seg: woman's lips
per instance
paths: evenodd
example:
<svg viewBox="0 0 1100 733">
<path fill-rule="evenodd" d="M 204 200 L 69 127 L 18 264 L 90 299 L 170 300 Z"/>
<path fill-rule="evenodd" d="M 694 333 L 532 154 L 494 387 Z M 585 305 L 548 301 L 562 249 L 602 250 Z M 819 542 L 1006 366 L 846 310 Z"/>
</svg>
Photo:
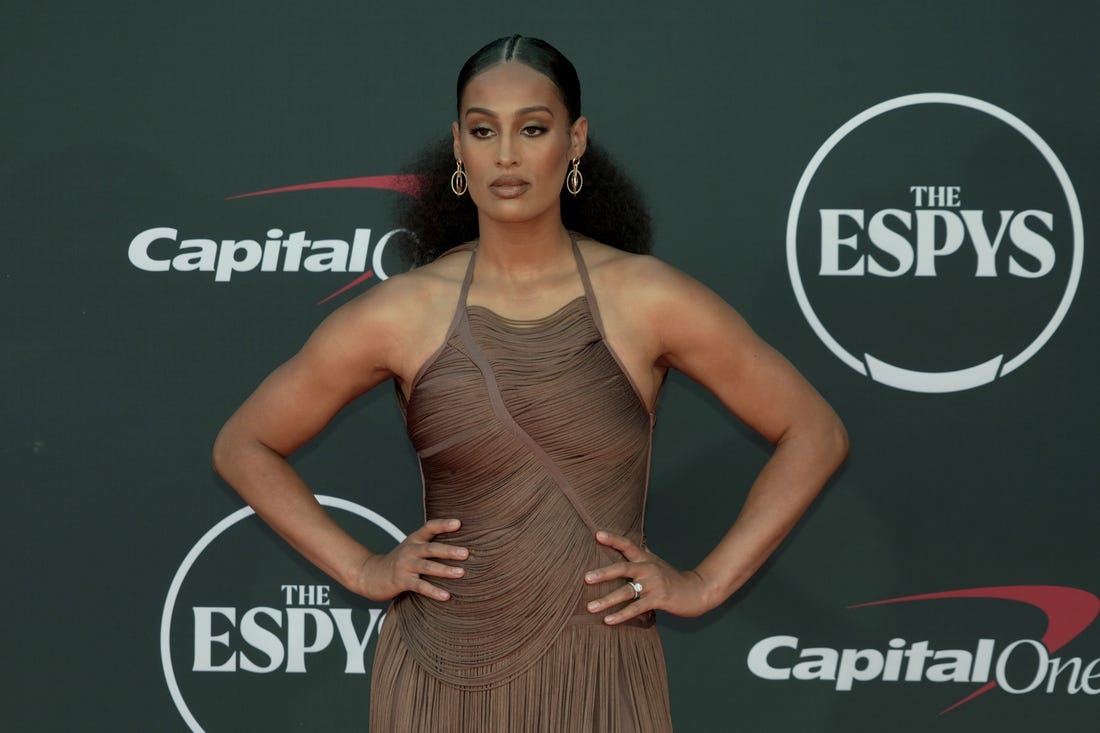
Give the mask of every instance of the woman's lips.
<svg viewBox="0 0 1100 733">
<path fill-rule="evenodd" d="M 514 198 L 523 194 L 531 185 L 521 178 L 513 177 L 502 177 L 493 181 L 490 185 L 490 189 L 497 197 L 504 198 Z"/>
</svg>

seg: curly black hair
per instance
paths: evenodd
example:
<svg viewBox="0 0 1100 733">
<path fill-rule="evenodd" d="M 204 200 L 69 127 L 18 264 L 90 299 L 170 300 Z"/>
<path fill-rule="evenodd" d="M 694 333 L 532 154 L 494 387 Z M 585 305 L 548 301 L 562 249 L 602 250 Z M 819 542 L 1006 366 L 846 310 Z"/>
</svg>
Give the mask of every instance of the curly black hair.
<svg viewBox="0 0 1100 733">
<path fill-rule="evenodd" d="M 450 178 L 455 169 L 452 138 L 449 134 L 432 141 L 404 172 L 419 175 L 423 183 L 417 197 L 401 197 L 396 207 L 395 217 L 399 226 L 411 232 L 413 236 L 401 238 L 398 247 L 403 258 L 413 266 L 425 265 L 450 248 L 478 237 L 477 209 L 468 196 L 458 197 L 450 189 Z M 585 185 L 577 196 L 561 191 L 561 220 L 566 228 L 628 252 L 649 253 L 652 237 L 650 217 L 639 190 L 608 154 L 589 137 L 586 150 L 581 162 Z M 460 72 L 456 86 L 458 101 L 470 79 L 490 67 L 506 61 L 519 61 L 550 78 L 560 90 L 572 123 L 580 116 L 580 84 L 573 64 L 554 47 L 540 39 L 511 35 L 491 42 L 468 59 Z"/>
</svg>

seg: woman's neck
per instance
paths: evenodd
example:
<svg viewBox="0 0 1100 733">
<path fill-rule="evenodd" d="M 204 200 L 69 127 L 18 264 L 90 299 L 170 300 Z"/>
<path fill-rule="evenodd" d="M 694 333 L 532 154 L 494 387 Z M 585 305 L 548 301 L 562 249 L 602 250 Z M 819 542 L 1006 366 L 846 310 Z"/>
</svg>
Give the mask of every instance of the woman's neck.
<svg viewBox="0 0 1100 733">
<path fill-rule="evenodd" d="M 571 239 L 559 216 L 549 216 L 522 222 L 503 222 L 479 218 L 478 266 L 508 279 L 524 279 L 541 277 L 559 268 L 572 266 Z"/>
</svg>

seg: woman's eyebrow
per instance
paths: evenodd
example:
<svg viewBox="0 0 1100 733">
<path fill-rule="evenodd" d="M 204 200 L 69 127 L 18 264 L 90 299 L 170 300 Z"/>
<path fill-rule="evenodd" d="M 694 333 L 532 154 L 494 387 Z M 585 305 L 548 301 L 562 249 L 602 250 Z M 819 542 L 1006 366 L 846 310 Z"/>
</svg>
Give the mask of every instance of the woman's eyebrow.
<svg viewBox="0 0 1100 733">
<path fill-rule="evenodd" d="M 522 115 L 534 112 L 546 112 L 552 117 L 554 116 L 553 112 L 549 107 L 542 105 L 533 105 L 516 110 L 516 115 Z M 478 114 L 494 118 L 500 116 L 495 112 L 486 108 L 476 107 L 472 107 L 466 110 L 465 115 Z"/>
</svg>

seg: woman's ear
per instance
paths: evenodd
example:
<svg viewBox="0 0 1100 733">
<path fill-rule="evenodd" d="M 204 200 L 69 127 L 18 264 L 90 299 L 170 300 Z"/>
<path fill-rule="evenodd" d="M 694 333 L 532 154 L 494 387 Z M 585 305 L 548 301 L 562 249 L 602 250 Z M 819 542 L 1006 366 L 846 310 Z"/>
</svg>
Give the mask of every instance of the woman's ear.
<svg viewBox="0 0 1100 733">
<path fill-rule="evenodd" d="M 580 116 L 572 125 L 570 129 L 571 146 L 570 151 L 570 159 L 582 158 L 587 146 L 588 121 L 584 116 Z"/>
</svg>

